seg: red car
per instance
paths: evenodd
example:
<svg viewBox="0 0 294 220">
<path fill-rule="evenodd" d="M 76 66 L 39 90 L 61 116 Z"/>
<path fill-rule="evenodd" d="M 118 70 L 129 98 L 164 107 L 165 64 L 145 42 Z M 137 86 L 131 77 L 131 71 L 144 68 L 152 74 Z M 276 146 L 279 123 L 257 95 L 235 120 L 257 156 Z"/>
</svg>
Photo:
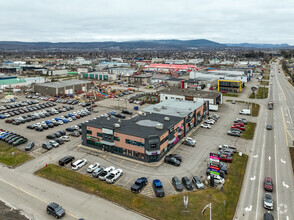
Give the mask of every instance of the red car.
<svg viewBox="0 0 294 220">
<path fill-rule="evenodd" d="M 238 123 L 234 123 L 234 125 L 241 125 L 239 126 L 245 127 L 244 123 L 240 122 L 236 122 Z"/>
<path fill-rule="evenodd" d="M 268 191 L 272 192 L 273 190 L 273 182 L 271 178 L 270 177 L 266 177 L 264 180 L 264 188 L 267 192 Z"/>
<path fill-rule="evenodd" d="M 232 163 L 232 157 L 224 154 L 220 155 L 219 160 L 220 158 L 220 161 Z"/>
<path fill-rule="evenodd" d="M 235 128 L 240 130 L 245 131 L 245 127 L 243 127 L 238 125 L 234 125 L 232 126 L 231 127 L 231 128 Z"/>
</svg>

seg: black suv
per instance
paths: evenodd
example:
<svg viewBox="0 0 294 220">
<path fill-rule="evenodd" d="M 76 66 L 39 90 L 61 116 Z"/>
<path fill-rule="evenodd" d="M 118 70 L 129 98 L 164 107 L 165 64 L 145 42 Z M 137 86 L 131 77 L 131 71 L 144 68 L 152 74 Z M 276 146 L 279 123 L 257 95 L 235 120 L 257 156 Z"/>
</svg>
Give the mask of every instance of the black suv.
<svg viewBox="0 0 294 220">
<path fill-rule="evenodd" d="M 51 203 L 47 206 L 47 210 L 46 208 L 48 214 L 52 215 L 58 219 L 64 216 L 65 215 L 65 211 L 61 206 L 56 203 L 53 202 Z"/>
<path fill-rule="evenodd" d="M 166 156 L 164 160 L 165 163 L 167 163 L 171 164 L 175 166 L 180 166 L 180 161 L 178 160 L 174 157 Z"/>
<path fill-rule="evenodd" d="M 63 157 L 63 158 L 59 160 L 59 165 L 62 166 L 63 166 L 71 162 L 75 159 L 73 156 L 67 156 Z"/>
<path fill-rule="evenodd" d="M 185 177 L 182 178 L 183 185 L 185 186 L 187 190 L 192 190 L 193 188 L 192 183 L 189 178 L 185 176 Z"/>
</svg>

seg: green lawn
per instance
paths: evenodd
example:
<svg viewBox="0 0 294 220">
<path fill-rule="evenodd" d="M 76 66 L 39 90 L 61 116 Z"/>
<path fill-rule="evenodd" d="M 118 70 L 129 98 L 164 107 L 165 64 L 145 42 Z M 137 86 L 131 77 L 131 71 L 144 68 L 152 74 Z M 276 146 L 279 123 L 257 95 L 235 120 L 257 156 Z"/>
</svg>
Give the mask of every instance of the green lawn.
<svg viewBox="0 0 294 220">
<path fill-rule="evenodd" d="M 269 86 L 269 81 L 261 81 L 260 84 L 261 85 Z"/>
<path fill-rule="evenodd" d="M 209 218 L 208 210 L 203 217 L 200 213 L 202 209 L 210 202 L 212 203 L 212 219 L 233 219 L 244 177 L 248 156 L 243 154 L 242 158 L 235 154 L 233 163 L 230 166 L 230 172 L 227 177 L 222 191 L 210 188 L 193 192 L 185 193 L 169 196 L 162 198 L 151 198 L 138 194 L 133 194 L 129 190 L 113 185 L 108 184 L 92 177 L 80 174 L 71 170 L 66 169 L 53 164 L 50 164 L 36 172 L 35 174 L 48 179 L 82 191 L 96 195 L 114 202 L 123 206 L 129 209 L 134 210 L 158 220 L 191 219 L 205 220 Z M 183 199 L 183 195 L 188 195 L 189 199 L 188 212 L 184 212 Z M 226 201 L 226 208 L 224 208 L 224 201 Z"/>
<path fill-rule="evenodd" d="M 228 93 L 224 93 L 221 95 L 225 96 L 234 97 L 238 97 L 239 95 L 238 94 Z"/>
<path fill-rule="evenodd" d="M 250 122 L 249 121 L 245 127 L 246 130 L 242 133 L 242 138 L 247 139 L 253 139 L 256 125 L 256 123 Z"/>
<path fill-rule="evenodd" d="M 268 88 L 266 87 L 259 87 L 256 94 L 256 98 L 259 99 L 266 99 L 268 96 Z M 255 95 L 253 94 L 252 93 L 249 97 L 249 98 L 254 99 L 255 99 Z"/>
<path fill-rule="evenodd" d="M 14 167 L 24 163 L 25 162 L 33 158 L 32 156 L 25 152 L 17 149 L 17 148 L 9 146 L 8 144 L 4 143 L 0 143 L 0 163 L 10 166 Z"/>
<path fill-rule="evenodd" d="M 261 79 L 265 80 L 269 80 L 269 75 L 263 75 L 263 78 Z"/>
</svg>

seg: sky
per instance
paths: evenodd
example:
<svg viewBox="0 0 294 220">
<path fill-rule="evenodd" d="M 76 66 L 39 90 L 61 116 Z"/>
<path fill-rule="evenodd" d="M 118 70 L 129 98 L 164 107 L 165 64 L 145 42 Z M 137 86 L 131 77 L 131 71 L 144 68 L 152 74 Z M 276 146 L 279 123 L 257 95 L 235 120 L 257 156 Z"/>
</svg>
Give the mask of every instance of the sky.
<svg viewBox="0 0 294 220">
<path fill-rule="evenodd" d="M 190 40 L 195 39 L 206 39 L 222 43 L 272 43 L 276 44 L 287 43 L 294 46 L 294 0 L 288 0 L 173 0 L 5 0 L 1 0 L 0 5 L 1 10 L 0 19 L 0 41 L 53 42 L 90 42 L 170 39 Z"/>
</svg>

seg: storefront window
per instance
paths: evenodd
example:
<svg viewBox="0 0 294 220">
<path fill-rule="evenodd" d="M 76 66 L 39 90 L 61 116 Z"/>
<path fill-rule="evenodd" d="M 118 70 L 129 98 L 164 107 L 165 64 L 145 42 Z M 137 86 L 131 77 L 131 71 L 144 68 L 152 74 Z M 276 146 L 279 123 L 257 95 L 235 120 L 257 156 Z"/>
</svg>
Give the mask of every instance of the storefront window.
<svg viewBox="0 0 294 220">
<path fill-rule="evenodd" d="M 91 130 L 87 130 L 87 134 L 92 134 L 92 131 Z"/>
</svg>

